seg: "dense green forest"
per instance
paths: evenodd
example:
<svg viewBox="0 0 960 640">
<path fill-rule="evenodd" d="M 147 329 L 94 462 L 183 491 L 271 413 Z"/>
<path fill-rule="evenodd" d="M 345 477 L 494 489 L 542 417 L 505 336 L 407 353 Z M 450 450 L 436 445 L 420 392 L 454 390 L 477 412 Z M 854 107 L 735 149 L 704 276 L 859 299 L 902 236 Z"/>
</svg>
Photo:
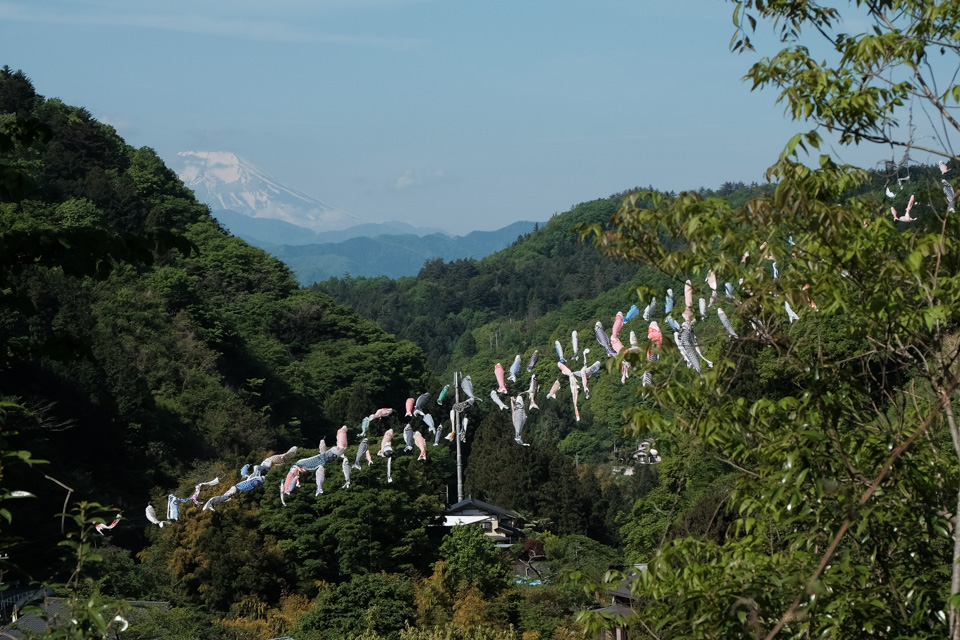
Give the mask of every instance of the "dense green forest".
<svg viewBox="0 0 960 640">
<path fill-rule="evenodd" d="M 488 363 L 537 346 L 543 356 L 558 338 L 568 347 L 572 328 L 584 333 L 584 346 L 591 340 L 593 322 L 599 318 L 609 327 L 615 313 L 639 301 L 633 290 L 642 284 L 662 290 L 679 284 L 650 268 L 623 260 L 604 259 L 594 247 L 580 242 L 574 232 L 577 225 L 603 223 L 620 207 L 624 193 L 581 204 L 553 217 L 534 232 L 521 237 L 512 246 L 482 260 L 428 261 L 416 276 L 395 279 L 353 277 L 333 278 L 313 286 L 356 310 L 395 336 L 421 345 L 434 371 L 449 373 L 456 369 L 489 369 Z M 720 197 L 736 204 L 770 191 L 770 187 L 729 182 L 716 191 L 700 189 L 704 197 Z"/>
</svg>

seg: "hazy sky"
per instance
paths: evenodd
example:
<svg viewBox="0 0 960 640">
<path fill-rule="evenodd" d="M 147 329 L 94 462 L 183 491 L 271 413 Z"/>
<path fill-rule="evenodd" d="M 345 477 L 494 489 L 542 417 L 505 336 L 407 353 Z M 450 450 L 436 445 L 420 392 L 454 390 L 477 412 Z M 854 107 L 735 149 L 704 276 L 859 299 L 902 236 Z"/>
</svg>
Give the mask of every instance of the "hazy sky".
<svg viewBox="0 0 960 640">
<path fill-rule="evenodd" d="M 165 0 L 159 3 L 124 0 L 0 0 L 0 63 L 25 71 L 42 95 L 84 107 L 117 129 L 130 145 L 153 147 L 168 162 L 182 150 L 227 150 L 246 158 L 280 181 L 369 221 L 398 220 L 460 232 L 501 227 L 519 219 L 544 220 L 577 204 L 641 185 L 674 190 L 717 186 L 726 181 L 760 182 L 788 138 L 802 126 L 785 120 L 772 92 L 752 93 L 741 80 L 753 59 L 729 53 L 732 4 L 719 0 L 646 1 L 266 0 Z M 841 153 L 846 162 L 875 162 L 881 151 Z"/>
</svg>

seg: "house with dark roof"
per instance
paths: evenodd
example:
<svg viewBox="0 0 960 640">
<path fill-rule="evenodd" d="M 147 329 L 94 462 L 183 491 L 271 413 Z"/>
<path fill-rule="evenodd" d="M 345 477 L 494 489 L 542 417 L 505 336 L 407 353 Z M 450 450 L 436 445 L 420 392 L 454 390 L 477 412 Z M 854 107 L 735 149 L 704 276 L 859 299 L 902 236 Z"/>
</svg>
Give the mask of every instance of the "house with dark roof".
<svg viewBox="0 0 960 640">
<path fill-rule="evenodd" d="M 19 610 L 24 606 L 48 596 L 52 595 L 52 590 L 39 587 L 20 587 L 19 583 L 12 585 L 4 585 L 10 588 L 5 588 L 0 591 L 0 628 L 15 619 Z"/>
<path fill-rule="evenodd" d="M 69 599 L 57 597 L 49 597 L 42 591 L 34 591 L 35 598 L 43 598 L 31 602 L 42 609 L 42 614 L 28 613 L 20 615 L 15 610 L 10 621 L 0 627 L 0 637 L 18 640 L 29 634 L 33 637 L 41 636 L 53 628 L 71 625 Z M 129 608 L 124 619 L 112 620 L 107 637 L 112 640 L 120 640 L 122 632 L 128 624 L 133 623 L 142 618 L 150 608 L 169 608 L 169 602 L 149 601 L 125 601 Z"/>
<path fill-rule="evenodd" d="M 486 536 L 492 539 L 497 546 L 503 548 L 509 547 L 523 540 L 524 535 L 517 527 L 520 518 L 518 514 L 494 505 L 470 497 L 462 501 L 450 506 L 446 512 L 443 526 L 448 527 L 459 525 L 479 525 Z"/>
<path fill-rule="evenodd" d="M 631 587 L 641 571 L 646 571 L 647 564 L 635 564 L 616 588 L 610 591 L 610 604 L 604 607 L 592 610 L 594 612 L 612 621 L 612 625 L 599 634 L 599 640 L 628 640 L 628 630 L 626 624 L 627 620 L 635 613 L 634 604 L 634 597 Z"/>
</svg>

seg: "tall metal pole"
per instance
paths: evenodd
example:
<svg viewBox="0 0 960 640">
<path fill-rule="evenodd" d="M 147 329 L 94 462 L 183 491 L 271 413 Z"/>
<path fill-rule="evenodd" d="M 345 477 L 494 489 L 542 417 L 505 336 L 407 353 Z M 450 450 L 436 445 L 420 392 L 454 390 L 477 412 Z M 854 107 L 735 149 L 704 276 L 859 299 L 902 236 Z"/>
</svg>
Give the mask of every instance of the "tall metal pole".
<svg viewBox="0 0 960 640">
<path fill-rule="evenodd" d="M 462 465 L 460 429 L 460 413 L 455 411 L 454 414 L 454 435 L 456 443 L 456 447 L 457 463 L 456 467 L 457 471 L 457 503 L 463 501 L 463 488 Z M 458 372 L 454 372 L 455 403 L 459 403 L 459 395 Z"/>
</svg>

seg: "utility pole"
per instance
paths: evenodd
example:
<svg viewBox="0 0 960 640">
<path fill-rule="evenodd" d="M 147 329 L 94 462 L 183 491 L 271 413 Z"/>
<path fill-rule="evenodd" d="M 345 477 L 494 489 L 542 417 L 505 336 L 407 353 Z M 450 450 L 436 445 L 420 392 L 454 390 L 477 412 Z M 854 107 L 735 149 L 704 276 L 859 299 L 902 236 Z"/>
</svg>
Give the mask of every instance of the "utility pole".
<svg viewBox="0 0 960 640">
<path fill-rule="evenodd" d="M 456 444 L 457 468 L 457 503 L 461 502 L 463 498 L 462 459 L 461 452 L 460 427 L 460 413 L 454 410 L 454 422 L 453 426 L 454 432 L 454 437 Z M 454 372 L 455 403 L 459 405 L 459 387 L 458 372 Z"/>
</svg>

